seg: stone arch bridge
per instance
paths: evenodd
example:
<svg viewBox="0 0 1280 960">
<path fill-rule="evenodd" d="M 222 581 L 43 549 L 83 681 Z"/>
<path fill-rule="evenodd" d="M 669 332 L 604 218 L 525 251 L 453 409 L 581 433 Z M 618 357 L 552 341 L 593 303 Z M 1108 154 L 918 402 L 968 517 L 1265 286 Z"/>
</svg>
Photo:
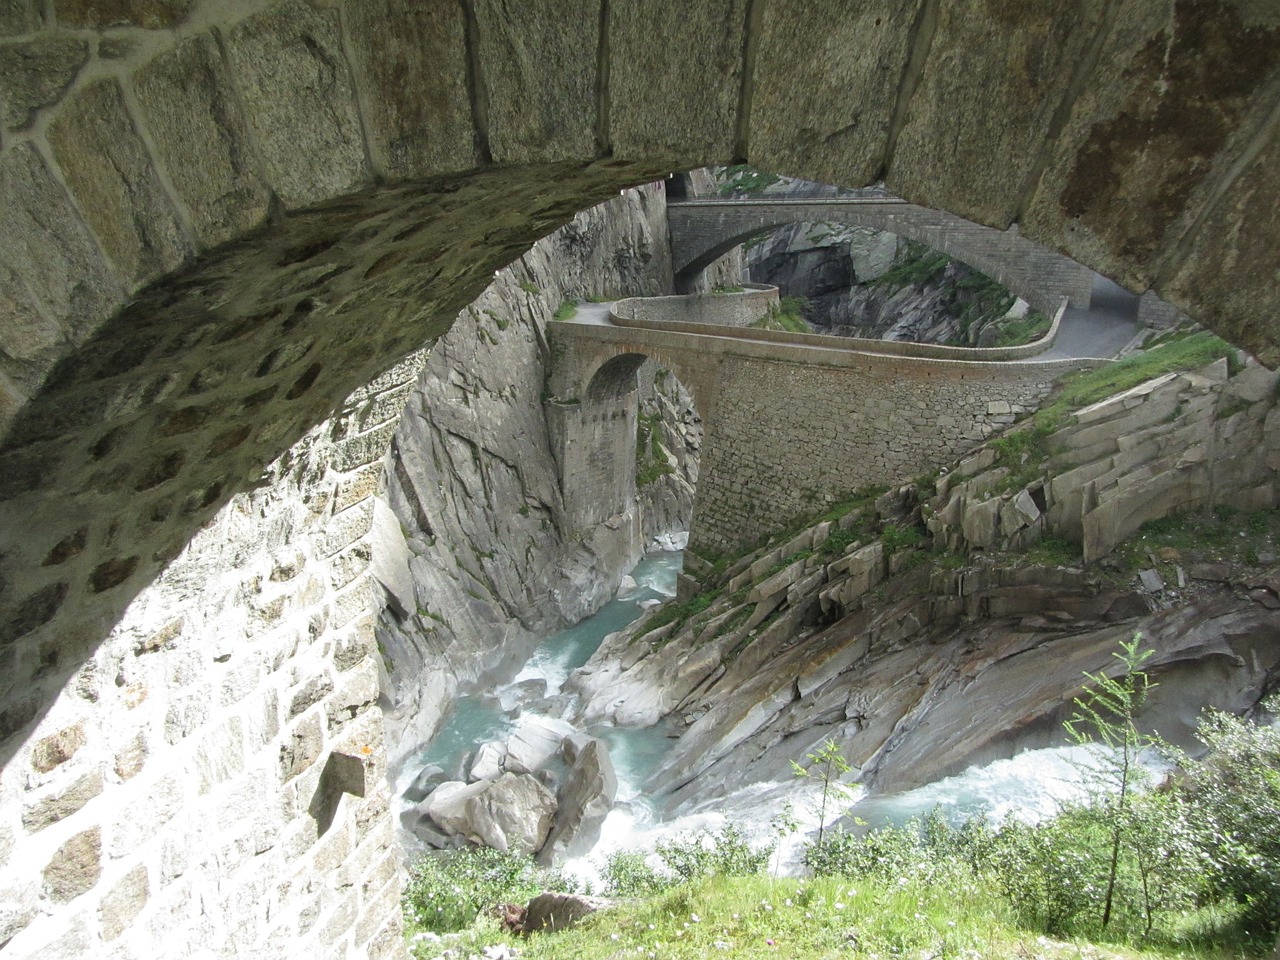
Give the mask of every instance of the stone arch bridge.
<svg viewBox="0 0 1280 960">
<path fill-rule="evenodd" d="M 1065 297 L 1073 308 L 1089 307 L 1094 273 L 1075 261 L 1020 236 L 1016 229 L 999 230 L 947 213 L 878 194 L 868 196 L 812 199 L 697 199 L 669 203 L 668 216 L 673 263 L 678 289 L 690 289 L 694 278 L 719 257 L 753 237 L 792 223 L 836 223 L 864 226 L 914 240 L 965 263 L 992 278 L 1042 312 L 1050 316 Z"/>
<path fill-rule="evenodd" d="M 630 186 L 704 164 L 736 162 L 850 188 L 881 180 L 898 196 L 1046 244 L 1138 291 L 1150 289 L 1271 364 L 1280 361 L 1280 189 L 1280 11 L 1250 0 L 1090 0 L 1053 4 L 871 0 L 854 6 L 835 0 L 525 0 L 236 0 L 10 0 L 0 5 L 0 764 L 0 945 L 7 957 L 118 956 L 402 957 L 396 866 L 377 693 L 366 535 L 386 444 L 416 370 L 415 352 L 443 333 L 497 271 L 579 210 Z"/>
<path fill-rule="evenodd" d="M 689 390 L 705 427 L 690 536 L 690 551 L 703 556 L 740 552 L 863 485 L 906 481 L 955 458 L 1039 403 L 1062 373 L 1106 362 L 1094 360 L 1035 360 L 1050 340 L 1017 348 L 971 349 L 794 334 L 671 320 L 681 302 L 751 297 L 752 293 L 630 300 L 614 305 L 608 323 L 558 322 L 547 330 L 552 357 L 545 408 L 562 479 L 567 514 L 574 528 L 586 530 L 621 511 L 635 496 L 636 371 L 647 358 L 672 371 Z M 647 320 L 646 305 L 661 304 Z"/>
</svg>

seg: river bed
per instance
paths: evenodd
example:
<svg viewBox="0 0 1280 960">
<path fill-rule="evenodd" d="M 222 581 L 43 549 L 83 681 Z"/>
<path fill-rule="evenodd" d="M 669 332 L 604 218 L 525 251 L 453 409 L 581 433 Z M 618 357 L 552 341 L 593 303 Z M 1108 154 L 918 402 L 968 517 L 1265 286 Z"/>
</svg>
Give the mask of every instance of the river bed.
<svg viewBox="0 0 1280 960">
<path fill-rule="evenodd" d="M 821 785 L 811 780 L 754 783 L 704 804 L 688 805 L 676 814 L 666 814 L 644 791 L 645 783 L 661 764 L 676 736 L 669 726 L 661 724 L 649 728 L 594 726 L 584 731 L 606 741 L 618 783 L 617 800 L 591 853 L 565 863 L 565 870 L 598 884 L 600 867 L 609 854 L 622 849 L 652 850 L 657 844 L 680 834 L 719 830 L 732 822 L 756 844 L 778 841 L 781 870 L 796 870 L 809 835 L 818 829 Z M 466 765 L 478 745 L 507 736 L 522 723 L 544 720 L 538 706 L 554 704 L 569 673 L 586 662 L 605 638 L 638 618 L 648 604 L 673 598 L 682 553 L 649 554 L 630 574 L 636 584 L 581 623 L 544 639 L 514 679 L 488 694 L 461 697 L 446 723 L 407 771 L 410 776 L 423 766 L 438 765 L 452 778 L 465 779 Z M 868 827 L 901 823 L 939 808 L 953 823 L 978 814 L 998 822 L 1009 815 L 1032 821 L 1054 814 L 1064 803 L 1084 797 L 1088 748 L 1064 746 L 1023 752 L 1011 759 L 998 760 L 911 791 L 888 796 L 868 796 L 862 786 L 849 785 L 837 802 L 828 802 L 826 823 L 864 821 Z M 799 830 L 782 836 L 774 824 L 788 803 L 800 824 Z"/>
</svg>

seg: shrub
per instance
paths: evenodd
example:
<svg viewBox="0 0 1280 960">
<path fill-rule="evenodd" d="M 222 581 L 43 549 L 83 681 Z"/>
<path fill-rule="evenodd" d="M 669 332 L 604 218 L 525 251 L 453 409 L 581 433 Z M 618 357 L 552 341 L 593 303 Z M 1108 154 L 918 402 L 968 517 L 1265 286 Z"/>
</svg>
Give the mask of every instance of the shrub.
<svg viewBox="0 0 1280 960">
<path fill-rule="evenodd" d="M 762 872 L 767 867 L 774 845 L 770 843 L 757 850 L 752 848 L 739 828 L 730 823 L 717 833 L 703 833 L 688 837 L 675 839 L 657 846 L 658 856 L 680 883 L 713 876 L 746 876 Z"/>
<path fill-rule="evenodd" d="M 402 905 L 409 924 L 420 929 L 441 932 L 460 930 L 470 926 L 480 913 L 506 902 L 523 902 L 543 890 L 571 891 L 575 889 L 573 881 L 557 871 L 538 867 L 529 855 L 499 851 L 488 847 L 467 847 L 460 850 L 426 855 L 413 865 L 402 896 Z"/>
<path fill-rule="evenodd" d="M 601 871 L 604 884 L 604 891 L 607 896 L 629 898 L 652 896 L 671 887 L 675 881 L 650 866 L 645 855 L 641 852 L 620 850 L 608 856 Z"/>
<path fill-rule="evenodd" d="M 1207 870 L 1206 880 L 1211 897 L 1243 904 L 1246 923 L 1264 928 L 1261 932 L 1273 937 L 1280 929 L 1280 813 L 1280 728 L 1273 723 L 1253 723 L 1213 710 L 1201 719 L 1198 736 L 1211 752 L 1200 761 L 1184 760 L 1185 774 L 1181 787 L 1187 798 L 1186 810 L 1195 844 L 1203 852 Z M 1280 696 L 1273 696 L 1263 705 L 1270 713 L 1280 713 Z"/>
</svg>

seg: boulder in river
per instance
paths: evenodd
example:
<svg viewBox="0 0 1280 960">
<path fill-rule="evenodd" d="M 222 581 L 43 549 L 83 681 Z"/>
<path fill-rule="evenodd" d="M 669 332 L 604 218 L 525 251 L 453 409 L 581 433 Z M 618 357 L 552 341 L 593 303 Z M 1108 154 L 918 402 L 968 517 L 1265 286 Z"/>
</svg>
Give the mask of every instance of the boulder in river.
<svg viewBox="0 0 1280 960">
<path fill-rule="evenodd" d="M 419 772 L 403 795 L 405 799 L 413 803 L 420 802 L 430 795 L 440 783 L 444 782 L 447 778 L 442 768 L 436 765 L 427 765 Z"/>
<path fill-rule="evenodd" d="M 566 722 L 546 717 L 530 716 L 522 719 L 519 725 L 506 742 L 506 756 L 503 762 L 503 770 L 514 773 L 534 773 L 541 769 L 559 752 L 561 744 L 565 737 L 575 732 L 575 728 Z"/>
<path fill-rule="evenodd" d="M 503 771 L 503 766 L 506 756 L 506 746 L 500 741 L 491 741 L 484 744 L 477 750 L 471 765 L 468 779 L 472 781 L 483 780 L 496 780 Z"/>
<path fill-rule="evenodd" d="M 540 863 L 547 865 L 587 853 L 598 840 L 602 823 L 612 808 L 617 792 L 617 782 L 606 744 L 599 739 L 582 735 L 571 735 L 563 740 L 562 753 L 569 769 L 557 793 L 558 809 L 549 835 L 538 857 Z"/>
<path fill-rule="evenodd" d="M 556 797 L 532 775 L 505 773 L 495 781 L 484 780 L 469 784 L 454 782 L 442 784 L 430 798 L 428 809 L 431 819 L 451 834 L 463 835 L 467 840 L 504 851 L 532 853 L 542 847 L 550 830 L 556 809 Z"/>
</svg>

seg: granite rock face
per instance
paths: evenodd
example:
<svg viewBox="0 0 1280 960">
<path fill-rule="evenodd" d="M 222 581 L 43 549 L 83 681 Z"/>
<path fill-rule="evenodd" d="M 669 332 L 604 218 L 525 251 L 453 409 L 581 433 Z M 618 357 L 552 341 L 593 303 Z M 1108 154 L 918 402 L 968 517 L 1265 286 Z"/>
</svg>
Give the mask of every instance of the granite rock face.
<svg viewBox="0 0 1280 960">
<path fill-rule="evenodd" d="M 557 793 L 557 810 L 553 826 L 539 855 L 540 861 L 549 864 L 587 853 L 598 839 L 603 821 L 612 808 L 617 792 L 617 781 L 606 745 L 599 739 L 577 735 L 564 739 L 562 750 L 566 761 L 570 766 Z"/>
<path fill-rule="evenodd" d="M 666 246 L 663 188 L 654 184 L 579 215 L 502 274 L 434 349 L 394 438 L 386 479 L 386 499 L 398 521 L 380 527 L 401 563 L 378 572 L 388 599 L 377 630 L 386 654 L 389 740 L 394 757 L 407 757 L 437 729 L 458 691 L 482 679 L 504 677 L 530 653 L 537 638 L 584 617 L 612 597 L 619 577 L 636 562 L 650 540 L 687 530 L 700 434 L 689 400 L 672 377 L 658 377 L 650 365 L 639 370 L 642 394 L 656 418 L 661 454 L 671 470 L 644 488 L 640 500 L 583 537 L 570 536 L 565 524 L 560 483 L 543 413 L 542 394 L 548 357 L 543 331 L 557 307 L 568 298 L 666 293 L 672 284 Z M 410 581 L 416 596 L 404 596 Z"/>
</svg>

